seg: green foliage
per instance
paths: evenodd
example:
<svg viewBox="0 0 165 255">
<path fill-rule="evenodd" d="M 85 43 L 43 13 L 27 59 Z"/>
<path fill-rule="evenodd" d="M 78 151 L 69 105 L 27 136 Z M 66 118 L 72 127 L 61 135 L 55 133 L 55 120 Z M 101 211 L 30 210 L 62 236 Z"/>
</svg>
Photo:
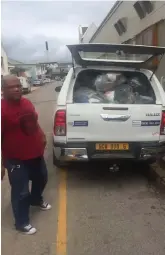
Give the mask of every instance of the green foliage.
<svg viewBox="0 0 165 255">
<path fill-rule="evenodd" d="M 25 69 L 21 67 L 13 67 L 15 68 L 11 69 L 10 73 L 11 71 L 11 75 L 12 74 L 18 75 L 19 73 L 24 72 L 25 72 Z"/>
</svg>

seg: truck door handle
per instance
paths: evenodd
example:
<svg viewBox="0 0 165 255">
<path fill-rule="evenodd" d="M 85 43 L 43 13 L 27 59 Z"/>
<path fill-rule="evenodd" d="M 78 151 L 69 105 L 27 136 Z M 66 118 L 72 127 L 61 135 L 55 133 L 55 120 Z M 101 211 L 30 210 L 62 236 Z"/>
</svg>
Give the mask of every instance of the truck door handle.
<svg viewBox="0 0 165 255">
<path fill-rule="evenodd" d="M 132 115 L 114 115 L 104 114 L 100 114 L 101 118 L 106 121 L 123 121 L 123 122 L 128 120 L 131 116 Z"/>
</svg>

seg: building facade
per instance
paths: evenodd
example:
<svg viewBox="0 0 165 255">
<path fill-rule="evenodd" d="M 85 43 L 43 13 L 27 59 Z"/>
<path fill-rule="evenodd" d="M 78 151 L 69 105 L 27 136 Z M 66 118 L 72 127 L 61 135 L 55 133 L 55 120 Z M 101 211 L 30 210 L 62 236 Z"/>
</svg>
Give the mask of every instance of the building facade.
<svg viewBox="0 0 165 255">
<path fill-rule="evenodd" d="M 81 34 L 81 37 L 79 32 L 79 38 L 80 39 L 79 42 L 82 43 L 87 43 L 89 42 L 96 31 L 97 30 L 97 26 L 93 23 L 88 27 L 87 28 L 83 34 Z"/>
<path fill-rule="evenodd" d="M 11 73 L 11 70 L 15 68 L 16 65 L 23 64 L 23 63 L 13 59 L 9 58 L 8 59 L 8 65 L 9 73 Z"/>
<path fill-rule="evenodd" d="M 23 63 L 19 64 L 15 64 L 15 67 L 21 68 L 25 70 L 21 75 L 21 76 L 25 76 L 31 78 L 32 80 L 33 81 L 38 78 L 38 76 L 45 74 L 46 70 L 42 68 L 41 64 L 28 64 Z"/>
<path fill-rule="evenodd" d="M 117 1 L 91 38 L 89 41 L 91 43 L 123 43 L 132 44 L 160 46 L 165 46 L 165 1 Z M 164 66 L 165 64 L 165 58 L 164 56 L 157 70 L 157 75 L 160 80 L 165 76 Z M 158 66 L 158 61 L 154 64 Z"/>
<path fill-rule="evenodd" d="M 79 43 L 82 43 L 83 37 L 83 36 L 88 28 L 88 26 L 84 25 L 85 26 L 81 25 L 80 25 L 78 29 L 79 37 Z"/>
</svg>

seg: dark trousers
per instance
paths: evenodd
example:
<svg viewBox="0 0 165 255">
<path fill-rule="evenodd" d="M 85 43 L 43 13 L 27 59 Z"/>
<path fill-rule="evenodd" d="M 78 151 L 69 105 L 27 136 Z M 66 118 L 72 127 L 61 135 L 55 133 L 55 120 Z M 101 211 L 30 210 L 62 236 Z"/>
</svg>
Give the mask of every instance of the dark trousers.
<svg viewBox="0 0 165 255">
<path fill-rule="evenodd" d="M 29 213 L 30 205 L 40 205 L 43 200 L 42 193 L 46 185 L 48 176 L 47 173 L 47 169 L 45 161 L 43 157 L 33 159 L 24 161 L 14 160 L 7 160 L 6 165 L 5 165 L 8 171 L 9 180 L 11 187 L 11 200 L 13 212 L 15 220 L 15 224 L 17 228 L 21 227 L 29 223 Z M 30 192 L 29 190 L 29 180 L 33 181 L 32 182 L 32 187 Z"/>
</svg>

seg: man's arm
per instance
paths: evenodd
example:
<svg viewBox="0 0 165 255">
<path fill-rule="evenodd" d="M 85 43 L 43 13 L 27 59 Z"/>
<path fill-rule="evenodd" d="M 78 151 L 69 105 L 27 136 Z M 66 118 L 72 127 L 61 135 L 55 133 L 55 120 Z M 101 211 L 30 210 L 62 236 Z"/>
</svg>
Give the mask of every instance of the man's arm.
<svg viewBox="0 0 165 255">
<path fill-rule="evenodd" d="M 2 109 L 1 110 L 1 147 L 2 147 L 4 136 L 4 115 Z M 3 159 L 2 150 L 1 153 L 1 179 L 2 181 L 5 175 L 5 168 L 3 163 Z"/>
<path fill-rule="evenodd" d="M 38 128 L 41 135 L 42 140 L 44 145 L 45 148 L 47 143 L 45 132 L 44 134 L 44 132 L 40 126 L 39 122 L 38 124 Z M 28 103 L 29 104 L 36 115 L 38 119 L 38 115 L 36 111 L 34 106 L 30 100 L 26 99 L 25 98 L 27 104 Z"/>
<path fill-rule="evenodd" d="M 45 149 L 47 142 L 46 136 L 44 132 L 40 126 L 38 122 L 38 127 L 41 134 L 42 139 L 44 146 Z"/>
<path fill-rule="evenodd" d="M 1 154 L 1 179 L 2 181 L 5 175 L 5 168 L 3 164 L 2 153 Z"/>
</svg>

